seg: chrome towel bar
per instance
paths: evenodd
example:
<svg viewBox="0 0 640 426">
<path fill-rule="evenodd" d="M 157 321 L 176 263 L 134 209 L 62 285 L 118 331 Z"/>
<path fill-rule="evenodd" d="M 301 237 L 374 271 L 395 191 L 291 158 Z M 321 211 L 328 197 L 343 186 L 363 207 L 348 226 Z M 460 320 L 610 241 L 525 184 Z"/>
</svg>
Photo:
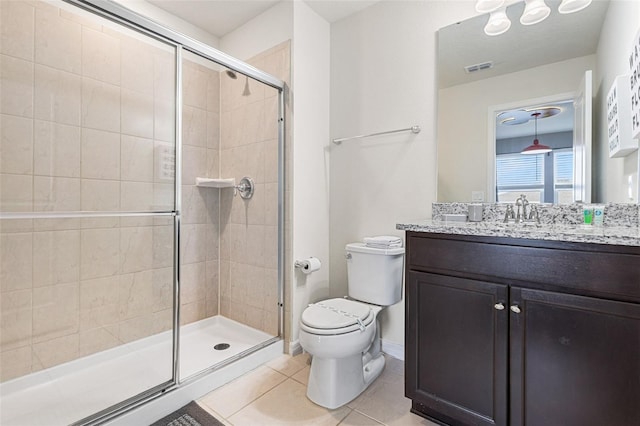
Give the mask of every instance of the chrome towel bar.
<svg viewBox="0 0 640 426">
<path fill-rule="evenodd" d="M 353 139 L 357 139 L 376 136 L 390 134 L 403 132 L 410 131 L 415 134 L 419 133 L 421 130 L 420 126 L 414 125 L 412 127 L 394 130 L 361 135 L 349 137 L 333 139 L 332 141 L 334 144 L 339 145 L 344 141 Z"/>
</svg>

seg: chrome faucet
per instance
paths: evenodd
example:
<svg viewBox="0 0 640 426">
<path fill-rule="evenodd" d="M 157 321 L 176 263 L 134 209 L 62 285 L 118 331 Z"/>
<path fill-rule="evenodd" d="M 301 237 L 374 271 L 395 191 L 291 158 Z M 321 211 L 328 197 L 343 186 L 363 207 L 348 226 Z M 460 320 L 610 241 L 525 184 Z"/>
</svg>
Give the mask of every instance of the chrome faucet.
<svg viewBox="0 0 640 426">
<path fill-rule="evenodd" d="M 516 223 L 533 222 L 540 225 L 539 211 L 538 204 L 530 204 L 525 195 L 521 194 L 515 201 L 514 205 L 507 205 L 503 223 L 507 223 L 512 220 Z"/>
<path fill-rule="evenodd" d="M 517 224 L 523 222 L 527 219 L 527 206 L 529 205 L 529 201 L 526 199 L 526 195 L 522 194 L 517 198 L 515 203 L 517 211 L 515 220 Z"/>
</svg>

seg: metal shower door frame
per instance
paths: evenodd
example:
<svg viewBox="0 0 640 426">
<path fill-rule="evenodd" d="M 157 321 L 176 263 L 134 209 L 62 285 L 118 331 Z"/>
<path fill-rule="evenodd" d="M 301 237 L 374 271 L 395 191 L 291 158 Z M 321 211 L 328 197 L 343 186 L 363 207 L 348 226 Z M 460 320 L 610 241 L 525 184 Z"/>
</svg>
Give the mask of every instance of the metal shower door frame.
<svg viewBox="0 0 640 426">
<path fill-rule="evenodd" d="M 278 90 L 278 202 L 278 263 L 277 267 L 278 321 L 278 336 L 250 350 L 257 350 L 284 337 L 284 247 L 285 201 L 285 82 L 267 73 L 195 39 L 166 27 L 119 4 L 108 0 L 62 0 L 67 3 L 172 46 L 176 49 L 175 62 L 176 91 L 175 120 L 175 152 L 174 209 L 172 213 L 174 222 L 174 245 L 173 249 L 174 273 L 173 354 L 172 379 L 147 390 L 136 397 L 131 398 L 82 420 L 75 424 L 100 424 L 128 410 L 135 408 L 161 396 L 165 393 L 209 373 L 213 369 L 205 370 L 203 374 L 190 377 L 188 381 L 180 381 L 179 371 L 180 297 L 180 243 L 181 209 L 182 103 L 182 54 L 184 50 L 195 54 L 232 70 L 243 74 Z M 240 356 L 236 356 L 228 361 L 232 362 Z"/>
</svg>

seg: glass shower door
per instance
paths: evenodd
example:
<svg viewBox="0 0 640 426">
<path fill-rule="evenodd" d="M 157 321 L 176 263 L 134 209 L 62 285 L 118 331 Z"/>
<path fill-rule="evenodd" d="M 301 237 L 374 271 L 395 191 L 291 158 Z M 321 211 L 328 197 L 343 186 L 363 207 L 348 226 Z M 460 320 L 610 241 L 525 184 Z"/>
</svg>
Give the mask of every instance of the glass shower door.
<svg viewBox="0 0 640 426">
<path fill-rule="evenodd" d="M 176 215 L 175 196 L 176 49 L 169 45 L 62 2 L 1 1 L 0 6 L 2 33 L 0 52 L 1 87 L 0 238 L 0 424 L 70 424 L 174 383 L 173 350 Z"/>
</svg>

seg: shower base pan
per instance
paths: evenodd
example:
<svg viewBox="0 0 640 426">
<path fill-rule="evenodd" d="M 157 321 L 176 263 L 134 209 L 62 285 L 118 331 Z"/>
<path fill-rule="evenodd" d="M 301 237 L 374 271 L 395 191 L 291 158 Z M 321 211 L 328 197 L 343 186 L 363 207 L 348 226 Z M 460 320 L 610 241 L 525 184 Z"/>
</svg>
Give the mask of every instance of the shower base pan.
<svg viewBox="0 0 640 426">
<path fill-rule="evenodd" d="M 172 332 L 168 331 L 0 384 L 0 424 L 38 426 L 69 425 L 171 379 L 172 353 Z M 130 424 L 132 420 L 144 422 L 162 417 L 162 412 L 170 413 L 175 409 L 283 353 L 282 341 L 278 341 L 246 356 L 242 354 L 274 338 L 270 335 L 221 316 L 215 316 L 181 327 L 180 378 L 187 383 L 159 397 L 112 421 L 114 425 L 126 419 L 123 424 Z M 234 358 L 230 364 L 207 373 L 203 371 Z"/>
</svg>

